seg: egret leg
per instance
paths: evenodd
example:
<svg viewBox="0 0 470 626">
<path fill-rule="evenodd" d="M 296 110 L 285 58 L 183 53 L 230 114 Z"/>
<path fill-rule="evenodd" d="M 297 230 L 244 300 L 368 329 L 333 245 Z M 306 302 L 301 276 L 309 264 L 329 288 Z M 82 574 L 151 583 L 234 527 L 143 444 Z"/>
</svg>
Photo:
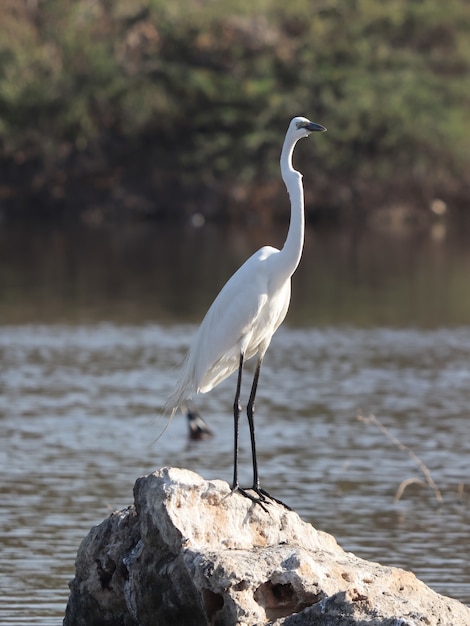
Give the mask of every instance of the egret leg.
<svg viewBox="0 0 470 626">
<path fill-rule="evenodd" d="M 266 497 L 274 501 L 283 506 L 288 510 L 292 510 L 290 507 L 280 500 L 272 496 L 260 487 L 258 472 L 256 448 L 254 420 L 254 404 L 259 378 L 260 371 L 262 363 L 262 358 L 260 358 L 257 363 L 249 399 L 247 406 L 247 414 L 250 431 L 252 453 L 253 471 L 253 485 L 252 489 L 257 493 L 262 501 L 266 501 Z"/>
<path fill-rule="evenodd" d="M 241 409 L 240 400 L 239 402 L 241 387 L 242 373 L 244 358 L 241 352 L 239 363 L 238 375 L 236 391 L 233 408 L 234 414 L 234 470 L 232 487 L 232 491 L 239 489 L 238 474 L 238 450 L 239 428 L 239 421 Z"/>
<path fill-rule="evenodd" d="M 247 414 L 250 432 L 252 456 L 253 472 L 253 490 L 260 494 L 260 486 L 259 482 L 257 460 L 255 435 L 254 418 L 254 404 L 262 361 L 261 357 L 257 363 L 251 390 L 247 407 Z"/>
<path fill-rule="evenodd" d="M 244 489 L 239 486 L 238 477 L 238 450 L 239 428 L 239 421 L 241 409 L 240 400 L 239 402 L 241 388 L 242 374 L 244 359 L 243 354 L 240 354 L 240 358 L 236 391 L 233 408 L 234 412 L 234 470 L 232 488 L 232 492 L 236 491 L 249 499 L 255 503 L 259 504 L 263 510 L 267 512 L 267 510 L 263 504 L 265 501 L 265 497 L 261 494 L 260 490 L 255 489 L 257 497 L 253 496 Z"/>
</svg>

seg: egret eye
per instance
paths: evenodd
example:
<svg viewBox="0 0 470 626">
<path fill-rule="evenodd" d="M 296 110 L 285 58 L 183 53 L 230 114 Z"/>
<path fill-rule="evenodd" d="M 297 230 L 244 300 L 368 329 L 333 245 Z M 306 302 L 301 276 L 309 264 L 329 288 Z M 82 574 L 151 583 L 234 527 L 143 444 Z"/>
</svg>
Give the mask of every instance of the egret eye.
<svg viewBox="0 0 470 626">
<path fill-rule="evenodd" d="M 297 129 L 305 128 L 305 123 L 301 121 L 298 121 L 296 124 Z"/>
</svg>

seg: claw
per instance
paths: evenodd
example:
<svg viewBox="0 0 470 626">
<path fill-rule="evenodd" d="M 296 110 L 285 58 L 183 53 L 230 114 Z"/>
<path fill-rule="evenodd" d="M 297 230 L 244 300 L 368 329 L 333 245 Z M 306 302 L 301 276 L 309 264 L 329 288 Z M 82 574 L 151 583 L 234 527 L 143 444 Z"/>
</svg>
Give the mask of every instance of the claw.
<svg viewBox="0 0 470 626">
<path fill-rule="evenodd" d="M 252 489 L 257 495 L 257 497 L 252 495 L 246 490 L 237 485 L 234 487 L 232 487 L 232 493 L 237 492 L 250 500 L 254 503 L 259 505 L 267 514 L 269 510 L 263 504 L 270 504 L 266 499 L 265 495 L 258 489 Z"/>
<path fill-rule="evenodd" d="M 254 490 L 259 496 L 264 498 L 265 499 L 262 501 L 266 501 L 266 497 L 267 498 L 281 505 L 285 508 L 290 511 L 294 510 L 282 501 L 272 496 L 266 491 L 264 489 L 258 488 L 254 489 Z"/>
</svg>

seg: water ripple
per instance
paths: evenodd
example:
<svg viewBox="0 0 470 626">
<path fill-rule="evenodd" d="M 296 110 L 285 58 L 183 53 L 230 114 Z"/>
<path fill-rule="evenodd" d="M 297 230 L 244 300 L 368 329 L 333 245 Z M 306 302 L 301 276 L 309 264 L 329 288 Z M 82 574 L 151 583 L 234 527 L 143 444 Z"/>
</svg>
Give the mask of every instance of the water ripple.
<svg viewBox="0 0 470 626">
<path fill-rule="evenodd" d="M 470 565 L 461 548 L 466 546 L 470 514 L 464 487 L 468 484 L 470 380 L 470 328 L 441 328 L 433 331 L 347 328 L 293 329 L 284 326 L 274 338 L 262 372 L 258 400 L 257 428 L 261 479 L 265 487 L 298 510 L 304 518 L 336 536 L 342 545 L 360 556 L 409 569 L 438 591 L 470 603 Z M 180 415 L 156 445 L 151 444 L 166 422 L 159 414 L 195 327 L 188 325 L 176 326 L 99 324 L 84 326 L 0 326 L 0 446 L 2 505 L 0 512 L 0 532 L 3 569 L 0 623 L 60 624 L 68 597 L 67 581 L 73 576 L 75 553 L 83 536 L 113 509 L 127 506 L 132 500 L 133 481 L 138 477 L 164 465 L 186 466 L 209 478 L 231 479 L 233 377 L 194 403 L 216 432 L 216 439 L 189 446 L 186 439 L 186 425 Z M 392 433 L 424 459 L 443 494 L 445 504 L 437 509 L 430 491 L 416 485 L 408 487 L 402 500 L 394 505 L 393 497 L 402 480 L 421 475 L 415 463 L 373 426 L 357 421 L 358 413 L 374 413 Z M 250 482 L 249 439 L 244 425 L 241 442 L 241 479 Z M 246 375 L 243 392 L 246 397 L 250 380 Z"/>
</svg>

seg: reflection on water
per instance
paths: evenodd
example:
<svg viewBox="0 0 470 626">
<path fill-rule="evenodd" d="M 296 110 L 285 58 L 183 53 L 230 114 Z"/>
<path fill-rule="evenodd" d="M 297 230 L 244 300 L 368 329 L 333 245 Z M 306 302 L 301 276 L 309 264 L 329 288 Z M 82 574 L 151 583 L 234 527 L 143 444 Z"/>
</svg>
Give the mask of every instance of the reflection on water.
<svg viewBox="0 0 470 626">
<path fill-rule="evenodd" d="M 75 240 L 62 232 L 23 235 L 25 244 L 20 247 L 20 231 L 2 235 L 0 357 L 0 444 L 1 478 L 0 538 L 2 566 L 0 624 L 61 624 L 77 549 L 92 524 L 99 523 L 112 509 L 126 507 L 131 501 L 134 479 L 166 464 L 191 468 L 207 478 L 231 479 L 233 377 L 194 403 L 216 433 L 215 439 L 188 445 L 184 417 L 178 416 L 157 444 L 149 444 L 165 425 L 158 413 L 172 385 L 176 365 L 182 357 L 198 320 L 220 285 L 245 256 L 267 239 L 255 230 L 249 235 L 195 231 L 177 240 L 149 229 L 138 229 L 126 236 L 119 232 L 76 233 Z M 410 569 L 439 592 L 470 602 L 468 474 L 470 383 L 470 325 L 468 283 L 470 246 L 443 247 L 425 239 L 352 242 L 350 234 L 310 233 L 288 321 L 274 338 L 261 376 L 257 420 L 260 472 L 263 485 L 318 527 L 335 535 L 343 546 L 363 557 Z M 359 413 L 373 413 L 425 461 L 444 496 L 444 506 L 436 508 L 431 491 L 415 486 L 408 487 L 402 500 L 394 505 L 393 497 L 402 479 L 422 477 L 412 460 L 389 442 L 379 430 L 356 420 Z M 240 480 L 250 482 L 249 441 L 244 424 Z"/>
<path fill-rule="evenodd" d="M 281 246 L 285 237 L 286 225 L 271 229 L 259 226 L 233 228 L 166 226 L 140 224 L 106 230 L 92 231 L 81 229 L 0 229 L 0 323 L 81 322 L 108 320 L 122 323 L 199 321 L 220 288 L 235 269 L 258 248 L 266 244 Z M 452 232 L 443 240 L 435 240 L 427 230 L 399 237 L 383 233 L 308 229 L 302 261 L 294 277 L 292 306 L 288 316 L 288 324 L 308 326 L 347 324 L 364 327 L 376 325 L 429 327 L 470 324 L 470 292 L 467 285 L 470 272 L 470 232 Z"/>
</svg>

